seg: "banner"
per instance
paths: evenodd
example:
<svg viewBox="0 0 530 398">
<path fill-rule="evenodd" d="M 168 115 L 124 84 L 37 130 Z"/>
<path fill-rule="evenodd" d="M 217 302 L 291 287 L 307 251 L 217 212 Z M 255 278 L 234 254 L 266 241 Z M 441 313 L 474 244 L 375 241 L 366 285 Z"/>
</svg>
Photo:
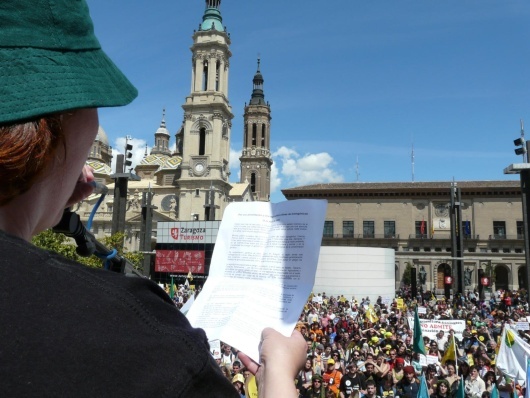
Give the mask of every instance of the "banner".
<svg viewBox="0 0 530 398">
<path fill-rule="evenodd" d="M 454 330 L 454 333 L 458 340 L 462 340 L 462 334 L 465 329 L 465 320 L 442 320 L 420 319 L 420 324 L 421 326 L 422 336 L 431 338 L 429 339 L 435 339 L 437 334 L 440 330 L 444 331 L 444 336 L 448 336 L 450 329 Z M 414 317 L 407 317 L 410 329 L 414 329 Z"/>
<path fill-rule="evenodd" d="M 220 340 L 212 340 L 210 341 L 209 342 L 210 348 L 210 352 L 212 355 L 214 359 L 221 359 L 221 344 Z"/>
<path fill-rule="evenodd" d="M 205 274 L 205 255 L 204 251 L 194 250 L 157 250 L 156 255 L 155 272 L 171 272 L 199 274 Z"/>
</svg>

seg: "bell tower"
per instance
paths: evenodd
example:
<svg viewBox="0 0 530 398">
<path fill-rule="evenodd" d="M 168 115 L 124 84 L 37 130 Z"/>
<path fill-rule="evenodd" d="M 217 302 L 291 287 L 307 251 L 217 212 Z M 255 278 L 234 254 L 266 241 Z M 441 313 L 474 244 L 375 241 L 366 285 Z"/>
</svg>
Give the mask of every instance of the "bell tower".
<svg viewBox="0 0 530 398">
<path fill-rule="evenodd" d="M 241 165 L 241 178 L 240 182 L 248 182 L 255 201 L 270 201 L 270 192 L 271 168 L 273 163 L 270 148 L 270 131 L 271 111 L 269 103 L 264 101 L 264 95 L 263 86 L 264 80 L 260 70 L 260 59 L 258 59 L 257 71 L 253 79 L 253 90 L 249 105 L 245 104 L 244 115 L 244 126 L 243 147 L 242 156 L 240 157 Z"/>
<path fill-rule="evenodd" d="M 193 33 L 191 91 L 183 106 L 184 112 L 182 135 L 183 144 L 181 170 L 181 176 L 178 183 L 180 190 L 180 199 L 179 220 L 220 220 L 227 204 L 231 186 L 228 181 L 229 171 L 230 134 L 233 116 L 228 98 L 229 60 L 232 55 L 229 48 L 231 42 L 223 24 L 220 10 L 221 0 L 205 0 L 206 8 L 199 29 Z"/>
</svg>

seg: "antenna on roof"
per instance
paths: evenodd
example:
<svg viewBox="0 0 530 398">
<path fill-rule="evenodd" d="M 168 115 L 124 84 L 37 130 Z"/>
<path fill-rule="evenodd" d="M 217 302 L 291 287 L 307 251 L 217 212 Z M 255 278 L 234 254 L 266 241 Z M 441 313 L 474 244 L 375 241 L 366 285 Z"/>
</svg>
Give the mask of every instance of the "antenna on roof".
<svg viewBox="0 0 530 398">
<path fill-rule="evenodd" d="M 359 182 L 360 173 L 359 170 L 359 160 L 357 155 L 355 170 L 356 176 L 356 182 Z"/>
<path fill-rule="evenodd" d="M 412 143 L 411 157 L 411 161 L 412 177 L 412 182 L 416 181 L 415 180 L 415 166 L 414 149 L 414 143 Z"/>
</svg>

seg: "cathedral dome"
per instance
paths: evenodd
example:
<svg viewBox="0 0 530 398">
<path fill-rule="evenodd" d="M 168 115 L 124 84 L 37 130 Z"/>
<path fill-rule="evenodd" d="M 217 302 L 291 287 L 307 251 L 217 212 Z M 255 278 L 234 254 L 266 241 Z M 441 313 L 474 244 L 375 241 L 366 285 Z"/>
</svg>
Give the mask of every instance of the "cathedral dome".
<svg viewBox="0 0 530 398">
<path fill-rule="evenodd" d="M 101 126 L 99 126 L 97 135 L 95 140 L 100 142 L 108 146 L 109 144 L 108 137 L 106 133 Z"/>
</svg>

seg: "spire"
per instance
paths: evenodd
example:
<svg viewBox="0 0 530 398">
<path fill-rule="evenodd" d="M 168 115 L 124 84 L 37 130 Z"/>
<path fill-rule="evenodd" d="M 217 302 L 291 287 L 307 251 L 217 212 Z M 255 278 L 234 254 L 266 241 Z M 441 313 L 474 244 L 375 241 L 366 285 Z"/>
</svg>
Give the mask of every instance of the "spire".
<svg viewBox="0 0 530 398">
<path fill-rule="evenodd" d="M 253 79 L 253 90 L 251 98 L 249 105 L 266 105 L 264 98 L 263 86 L 264 80 L 260 70 L 260 65 L 261 61 L 258 56 L 257 65 L 257 71 Z"/>
<path fill-rule="evenodd" d="M 221 0 L 206 0 L 206 7 L 205 12 L 203 16 L 203 21 L 200 27 L 201 31 L 215 30 L 224 32 L 225 31 L 224 27 L 222 23 L 222 17 L 220 12 L 220 8 Z"/>
<path fill-rule="evenodd" d="M 151 154 L 159 154 L 170 155 L 169 146 L 170 134 L 166 127 L 165 116 L 165 107 L 163 110 L 161 123 L 159 128 L 155 133 L 155 144 L 151 151 Z"/>
</svg>

